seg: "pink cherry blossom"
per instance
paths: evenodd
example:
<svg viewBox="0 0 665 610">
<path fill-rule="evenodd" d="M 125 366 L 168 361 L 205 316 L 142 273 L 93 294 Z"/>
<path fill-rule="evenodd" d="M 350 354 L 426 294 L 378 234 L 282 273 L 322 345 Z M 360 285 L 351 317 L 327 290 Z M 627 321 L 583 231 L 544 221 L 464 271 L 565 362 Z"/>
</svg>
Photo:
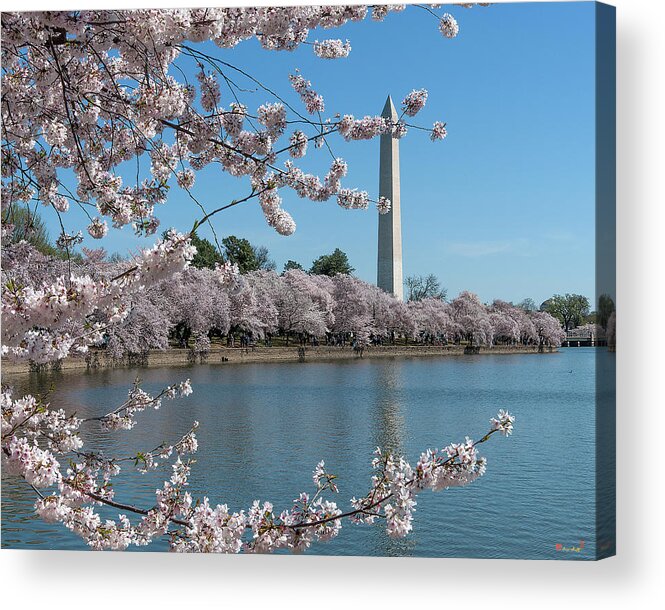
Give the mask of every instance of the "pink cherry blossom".
<svg viewBox="0 0 665 610">
<path fill-rule="evenodd" d="M 444 123 L 437 121 L 433 125 L 430 137 L 432 141 L 440 140 L 444 139 L 447 135 L 446 127 Z"/>
<path fill-rule="evenodd" d="M 453 38 L 457 36 L 459 32 L 459 27 L 457 22 L 453 16 L 446 12 L 441 18 L 439 24 L 439 29 L 443 36 L 447 38 Z"/>
<path fill-rule="evenodd" d="M 318 57 L 326 59 L 334 59 L 346 57 L 348 56 L 351 50 L 351 46 L 348 40 L 344 42 L 339 39 L 330 39 L 319 42 L 317 39 L 314 44 L 314 52 Z"/>
<path fill-rule="evenodd" d="M 414 90 L 403 99 L 402 106 L 404 114 L 411 117 L 415 116 L 426 104 L 428 93 L 424 88 L 419 90 Z"/>
</svg>

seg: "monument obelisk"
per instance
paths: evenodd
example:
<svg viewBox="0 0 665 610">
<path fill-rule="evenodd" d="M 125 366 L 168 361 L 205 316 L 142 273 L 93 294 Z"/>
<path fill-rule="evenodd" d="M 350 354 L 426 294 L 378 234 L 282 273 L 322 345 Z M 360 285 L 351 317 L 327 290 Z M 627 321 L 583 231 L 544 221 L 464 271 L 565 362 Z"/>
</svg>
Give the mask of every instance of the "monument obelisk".
<svg viewBox="0 0 665 610">
<path fill-rule="evenodd" d="M 399 140 L 392 137 L 391 132 L 380 135 L 379 195 L 388 198 L 391 202 L 391 207 L 388 213 L 379 215 L 377 285 L 384 290 L 399 299 L 403 300 L 402 252 L 400 193 Z M 397 121 L 397 112 L 389 95 L 382 113 L 382 117 L 390 119 L 393 123 Z"/>
</svg>

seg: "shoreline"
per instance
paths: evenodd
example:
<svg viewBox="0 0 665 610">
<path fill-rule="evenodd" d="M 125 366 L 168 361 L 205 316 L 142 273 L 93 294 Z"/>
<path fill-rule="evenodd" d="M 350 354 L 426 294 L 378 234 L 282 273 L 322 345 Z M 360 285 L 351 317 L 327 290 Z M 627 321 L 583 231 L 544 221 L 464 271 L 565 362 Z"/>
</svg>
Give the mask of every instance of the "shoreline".
<svg viewBox="0 0 665 610">
<path fill-rule="evenodd" d="M 490 348 L 482 347 L 472 352 L 462 345 L 435 346 L 373 346 L 365 348 L 362 356 L 358 355 L 351 347 L 311 346 L 304 347 L 304 359 L 299 345 L 288 347 L 266 347 L 242 348 L 213 347 L 204 358 L 197 357 L 193 360 L 189 349 L 177 348 L 165 350 L 151 350 L 144 359 L 114 361 L 103 350 L 93 350 L 85 357 L 63 359 L 59 371 L 77 371 L 98 370 L 114 368 L 146 368 L 186 366 L 197 364 L 229 364 L 297 362 L 319 362 L 345 360 L 369 360 L 379 358 L 414 358 L 444 356 L 523 354 L 545 354 L 558 352 L 558 348 L 546 348 L 541 352 L 537 346 L 494 346 Z M 33 371 L 27 362 L 15 363 L 2 361 L 2 374 L 27 374 Z"/>
</svg>

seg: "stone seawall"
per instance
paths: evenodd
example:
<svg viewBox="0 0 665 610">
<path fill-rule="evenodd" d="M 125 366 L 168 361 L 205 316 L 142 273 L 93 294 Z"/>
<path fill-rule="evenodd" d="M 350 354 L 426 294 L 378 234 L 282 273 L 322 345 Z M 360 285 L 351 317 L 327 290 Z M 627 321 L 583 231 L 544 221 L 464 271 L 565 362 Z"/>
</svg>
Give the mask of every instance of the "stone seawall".
<svg viewBox="0 0 665 610">
<path fill-rule="evenodd" d="M 186 349 L 155 350 L 150 352 L 143 358 L 118 361 L 111 359 L 104 350 L 93 350 L 84 358 L 68 358 L 62 361 L 60 370 L 75 370 L 135 366 L 157 367 L 162 366 L 184 366 L 200 362 L 211 364 L 236 363 L 319 361 L 365 359 L 392 357 L 407 358 L 416 357 L 451 356 L 476 355 L 525 354 L 542 354 L 536 346 L 496 346 L 489 348 L 482 347 L 471 350 L 467 347 L 458 345 L 440 346 L 379 346 L 364 348 L 362 355 L 349 347 L 309 346 L 303 348 L 296 345 L 290 347 L 271 347 L 237 348 L 213 347 L 206 357 L 193 359 L 190 351 Z M 2 361 L 2 373 L 28 373 L 31 367 L 26 363 L 13 363 Z M 556 348 L 545 348 L 545 353 L 557 352 Z"/>
</svg>

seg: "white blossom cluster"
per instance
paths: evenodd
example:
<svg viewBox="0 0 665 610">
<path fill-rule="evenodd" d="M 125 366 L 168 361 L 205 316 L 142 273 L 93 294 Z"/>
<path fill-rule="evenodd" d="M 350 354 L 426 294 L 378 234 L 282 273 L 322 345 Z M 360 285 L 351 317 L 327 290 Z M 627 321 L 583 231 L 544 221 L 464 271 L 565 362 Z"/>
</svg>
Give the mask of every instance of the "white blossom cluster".
<svg viewBox="0 0 665 610">
<path fill-rule="evenodd" d="M 189 396 L 193 391 L 189 380 L 170 386 L 154 397 L 143 390 L 140 386 L 140 382 L 138 378 L 129 391 L 127 400 L 118 408 L 100 418 L 101 427 L 105 430 L 130 430 L 136 423 L 134 416 L 148 408 L 157 410 L 161 407 L 162 399 L 172 400 L 176 398 Z"/>
<path fill-rule="evenodd" d="M 447 136 L 447 132 L 445 124 L 441 122 L 437 121 L 433 125 L 432 131 L 429 137 L 433 140 L 442 140 Z"/>
<path fill-rule="evenodd" d="M 294 90 L 299 94 L 302 101 L 305 106 L 308 113 L 312 114 L 325 112 L 325 103 L 323 97 L 317 93 L 312 88 L 311 82 L 306 80 L 301 74 L 297 73 L 289 76 L 289 79 Z"/>
<path fill-rule="evenodd" d="M 190 169 L 188 168 L 179 172 L 178 172 L 176 176 L 178 184 L 183 189 L 187 190 L 192 188 L 195 182 L 195 173 Z"/>
<path fill-rule="evenodd" d="M 339 39 L 330 39 L 319 42 L 317 39 L 314 44 L 314 53 L 319 57 L 325 59 L 334 59 L 346 57 L 351 53 L 351 46 L 348 40 L 344 42 Z"/>
<path fill-rule="evenodd" d="M 62 410 L 54 410 L 37 398 L 27 395 L 16 400 L 9 389 L 2 391 L 2 453 L 3 471 L 9 475 L 20 476 L 37 490 L 39 497 L 35 506 L 38 515 L 49 522 L 62 522 L 68 529 L 81 536 L 93 549 L 124 549 L 131 545 L 146 545 L 157 535 L 163 535 L 172 519 L 183 512 L 192 501 L 181 489 L 187 484 L 188 466 L 181 461 L 181 456 L 197 451 L 198 445 L 194 432 L 198 423 L 173 445 L 161 445 L 152 451 L 122 458 L 107 458 L 102 454 L 84 452 L 79 430 L 84 423 L 109 423 L 109 416 L 84 420 L 68 415 Z M 111 479 L 120 473 L 120 462 L 133 461 L 139 471 L 157 468 L 156 457 L 167 459 L 175 452 L 178 457 L 173 467 L 173 475 L 156 494 L 156 508 L 141 513 L 145 516 L 135 527 L 124 514 L 119 515 L 117 522 L 102 519 L 96 510 L 97 506 L 113 503 L 116 494 Z M 165 389 L 154 398 L 134 387 L 127 402 L 110 415 L 134 414 L 149 405 L 156 409 L 162 398 L 184 397 L 192 393 L 189 380 Z M 108 426 L 113 429 L 130 427 L 126 426 Z M 69 467 L 63 470 L 61 463 L 68 463 Z M 53 490 L 47 495 L 38 490 Z"/>
<path fill-rule="evenodd" d="M 290 153 L 293 158 L 301 158 L 305 156 L 307 149 L 308 144 L 308 140 L 307 136 L 304 132 L 299 130 L 295 130 L 290 137 Z"/>
<path fill-rule="evenodd" d="M 381 195 L 377 203 L 377 209 L 380 214 L 386 214 L 390 211 L 391 207 L 391 200 Z"/>
<path fill-rule="evenodd" d="M 508 436 L 512 434 L 514 421 L 514 416 L 511 416 L 506 410 L 500 409 L 498 414 L 496 418 L 492 418 L 490 421 L 492 425 L 492 429 L 500 431 L 504 436 Z"/>
<path fill-rule="evenodd" d="M 87 229 L 88 233 L 95 239 L 101 239 L 107 235 L 108 231 L 108 226 L 105 220 L 98 218 L 94 218 L 91 222 Z"/>
<path fill-rule="evenodd" d="M 378 447 L 372 465 L 376 472 L 372 479 L 372 491 L 362 499 L 353 498 L 350 502 L 357 512 L 351 517 L 356 523 L 372 523 L 379 517 L 385 517 L 387 533 L 392 537 L 399 538 L 406 536 L 413 528 L 413 514 L 417 505 L 416 498 L 419 492 L 427 489 L 438 491 L 469 484 L 486 472 L 486 459 L 478 456 L 476 444 L 468 437 L 464 443 L 453 443 L 441 450 L 429 449 L 422 454 L 414 468 L 403 458 L 396 458 L 390 454 L 384 454 Z M 511 430 L 514 418 L 502 410 L 497 418 L 501 421 L 511 420 Z M 499 428 L 494 427 L 495 417 L 491 421 L 493 425 L 492 433 Z M 480 443 L 488 439 L 488 434 Z"/>
<path fill-rule="evenodd" d="M 453 16 L 446 12 L 441 18 L 439 24 L 439 28 L 441 32 L 445 37 L 449 38 L 453 38 L 457 36 L 459 32 L 459 27 L 457 22 Z"/>
<path fill-rule="evenodd" d="M 223 263 L 217 264 L 215 268 L 215 275 L 222 286 L 234 286 L 237 282 L 240 274 L 238 265 L 230 261 L 226 261 Z"/>
<path fill-rule="evenodd" d="M 213 112 L 220 102 L 221 98 L 219 83 L 213 74 L 204 72 L 202 69 L 197 74 L 197 79 L 200 83 L 201 99 L 201 105 L 206 112 Z"/>
<path fill-rule="evenodd" d="M 128 271 L 113 279 L 94 279 L 90 276 L 59 276 L 52 281 L 37 286 L 9 279 L 2 284 L 2 355 L 9 358 L 44 363 L 62 359 L 72 352 L 86 352 L 89 346 L 101 342 L 105 326 L 122 321 L 129 313 L 128 298 L 131 294 L 154 285 L 187 267 L 195 252 L 188 238 L 172 231 L 153 247 L 142 252 Z"/>
<path fill-rule="evenodd" d="M 414 90 L 404 98 L 402 105 L 403 111 L 407 116 L 412 117 L 419 113 L 425 105 L 427 100 L 428 94 L 427 90 L 423 89 L 418 90 Z"/>
</svg>

